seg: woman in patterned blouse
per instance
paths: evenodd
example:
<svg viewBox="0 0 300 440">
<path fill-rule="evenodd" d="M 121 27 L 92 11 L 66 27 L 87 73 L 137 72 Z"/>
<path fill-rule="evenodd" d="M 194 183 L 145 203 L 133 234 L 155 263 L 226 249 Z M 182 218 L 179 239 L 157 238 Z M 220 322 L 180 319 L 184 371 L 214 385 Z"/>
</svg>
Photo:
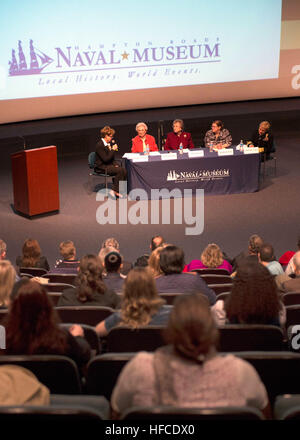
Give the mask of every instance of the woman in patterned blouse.
<svg viewBox="0 0 300 440">
<path fill-rule="evenodd" d="M 232 138 L 230 133 L 224 126 L 223 122 L 219 120 L 216 120 L 212 122 L 211 130 L 207 131 L 204 139 L 205 145 L 208 149 L 211 145 L 214 149 L 221 149 L 226 148 L 231 146 L 232 142 Z"/>
</svg>

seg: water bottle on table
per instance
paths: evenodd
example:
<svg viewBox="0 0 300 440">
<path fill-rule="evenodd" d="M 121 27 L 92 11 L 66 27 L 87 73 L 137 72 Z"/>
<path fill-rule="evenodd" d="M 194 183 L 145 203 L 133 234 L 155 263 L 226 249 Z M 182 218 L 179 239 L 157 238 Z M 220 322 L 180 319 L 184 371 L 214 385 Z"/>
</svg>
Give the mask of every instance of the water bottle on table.
<svg viewBox="0 0 300 440">
<path fill-rule="evenodd" d="M 145 154 L 148 155 L 149 155 L 150 151 L 149 144 L 148 145 L 147 143 L 146 148 Z"/>
<path fill-rule="evenodd" d="M 179 148 L 179 154 L 183 154 L 183 145 L 184 144 L 180 143 Z"/>
</svg>

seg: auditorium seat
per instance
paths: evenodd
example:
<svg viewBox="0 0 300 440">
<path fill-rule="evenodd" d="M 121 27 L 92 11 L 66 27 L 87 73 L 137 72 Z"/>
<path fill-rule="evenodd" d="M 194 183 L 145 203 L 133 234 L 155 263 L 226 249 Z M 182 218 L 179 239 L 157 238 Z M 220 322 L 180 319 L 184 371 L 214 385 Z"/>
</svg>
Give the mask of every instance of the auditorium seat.
<svg viewBox="0 0 300 440">
<path fill-rule="evenodd" d="M 227 324 L 219 327 L 220 337 L 218 350 L 224 352 L 251 351 L 253 350 L 258 351 L 278 351 L 283 350 L 284 346 L 283 341 L 283 332 L 279 327 L 270 325 L 238 324 Z"/>
<path fill-rule="evenodd" d="M 115 313 L 115 310 L 109 307 L 101 306 L 60 306 L 55 308 L 60 318 L 63 323 L 69 323 L 86 324 L 92 326 L 94 326 L 105 319 L 112 314 Z"/>
<path fill-rule="evenodd" d="M 284 394 L 300 394 L 300 388 L 299 374 L 300 368 L 300 354 L 293 353 L 284 351 L 280 352 L 253 352 L 250 351 L 246 352 L 238 352 L 233 354 L 249 362 L 255 368 L 266 388 L 272 406 L 273 406 L 276 396 Z"/>
<path fill-rule="evenodd" d="M 26 276 L 27 274 L 33 277 L 40 277 L 46 274 L 47 274 L 47 270 L 42 268 L 28 267 L 20 267 L 19 270 L 20 276 Z"/>
<path fill-rule="evenodd" d="M 0 355 L 0 365 L 4 365 L 11 364 L 21 366 L 31 371 L 38 379 L 42 383 L 48 387 L 51 393 L 58 394 L 81 394 L 81 384 L 77 366 L 73 360 L 65 356 L 53 355 Z"/>
<path fill-rule="evenodd" d="M 277 396 L 274 407 L 274 418 L 277 420 L 300 420 L 300 395 L 296 394 L 290 395 L 291 394 L 286 394 L 281 396 Z"/>
<path fill-rule="evenodd" d="M 287 328 L 293 325 L 300 325 L 300 304 L 298 305 L 290 305 L 286 306 L 286 328 Z"/>
<path fill-rule="evenodd" d="M 250 406 L 240 407 L 227 407 L 205 408 L 192 408 L 168 406 L 154 406 L 152 407 L 133 407 L 126 410 L 122 415 L 121 419 L 128 421 L 169 421 L 175 423 L 185 421 L 202 421 L 225 420 L 263 420 L 264 418 L 262 412 L 255 408 Z M 169 429 L 169 434 L 172 434 L 172 425 L 167 425 L 166 429 Z M 157 425 L 157 434 L 159 434 L 158 427 L 164 425 Z M 164 432 L 160 432 L 161 436 Z"/>
<path fill-rule="evenodd" d="M 69 284 L 74 285 L 75 280 L 77 276 L 77 274 L 52 273 L 48 273 L 42 276 L 42 277 L 48 279 L 50 283 L 58 283 Z"/>
<path fill-rule="evenodd" d="M 227 283 L 225 284 L 209 284 L 208 286 L 214 291 L 217 296 L 221 294 L 222 293 L 226 293 L 231 292 L 232 284 L 233 283 Z"/>
<path fill-rule="evenodd" d="M 97 356 L 90 360 L 87 367 L 87 393 L 94 395 L 103 395 L 110 401 L 111 394 L 121 371 L 125 364 L 134 357 L 138 353 L 105 353 L 105 354 Z"/>
<path fill-rule="evenodd" d="M 43 429 L 52 428 L 54 422 L 57 427 L 58 422 L 71 425 L 71 426 L 77 423 L 82 423 L 101 422 L 103 419 L 101 412 L 94 409 L 88 408 L 83 405 L 76 407 L 72 407 L 72 405 L 64 406 L 49 405 L 51 406 L 0 406 L 0 422 L 2 426 L 8 423 L 12 426 L 17 424 L 18 429 L 27 428 L 31 425 L 36 427 L 43 423 Z"/>
<path fill-rule="evenodd" d="M 201 275 L 201 277 L 208 285 L 215 284 L 229 284 L 233 281 L 229 274 L 225 275 L 208 274 L 205 274 Z"/>
<path fill-rule="evenodd" d="M 281 298 L 282 301 L 285 306 L 294 305 L 300 305 L 300 292 L 288 292 L 284 294 L 283 294 Z"/>
<path fill-rule="evenodd" d="M 225 301 L 229 296 L 231 292 L 227 291 L 229 292 L 223 292 L 217 295 L 216 301 L 221 300 Z"/>
<path fill-rule="evenodd" d="M 137 329 L 133 329 L 125 326 L 118 326 L 111 329 L 107 336 L 106 340 L 107 346 L 107 352 L 135 352 L 143 350 L 149 351 L 153 351 L 158 348 L 164 344 L 162 333 L 165 327 L 161 326 L 144 326 Z"/>
<path fill-rule="evenodd" d="M 230 275 L 228 271 L 226 269 L 212 268 L 205 268 L 201 269 L 194 269 L 193 272 L 196 272 L 202 276 L 203 275 Z"/>
<path fill-rule="evenodd" d="M 75 289 L 75 286 L 70 284 L 64 283 L 48 282 L 50 283 L 43 284 L 43 285 L 47 291 L 48 292 L 62 292 L 67 289 L 71 288 Z"/>
<path fill-rule="evenodd" d="M 93 177 L 99 177 L 103 179 L 104 178 L 106 192 L 108 188 L 108 179 L 113 179 L 113 176 L 103 172 L 98 172 L 94 171 L 96 158 L 96 153 L 94 152 L 90 152 L 88 158 L 89 174 L 89 178 L 88 187 L 91 192 L 91 190 L 93 191 L 94 189 L 91 184 L 91 180 L 93 180 Z"/>
<path fill-rule="evenodd" d="M 47 294 L 51 301 L 53 306 L 56 307 L 60 298 L 62 294 L 61 292 L 47 292 Z"/>
</svg>

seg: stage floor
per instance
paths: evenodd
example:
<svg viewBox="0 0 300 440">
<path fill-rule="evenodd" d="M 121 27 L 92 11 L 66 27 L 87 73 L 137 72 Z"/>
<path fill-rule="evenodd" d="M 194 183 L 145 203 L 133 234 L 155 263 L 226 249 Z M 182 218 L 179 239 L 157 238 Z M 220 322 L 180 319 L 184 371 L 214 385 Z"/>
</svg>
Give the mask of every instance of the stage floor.
<svg viewBox="0 0 300 440">
<path fill-rule="evenodd" d="M 114 236 L 120 241 L 121 252 L 127 260 L 135 261 L 137 257 L 148 251 L 151 237 L 156 234 L 162 234 L 168 242 L 178 245 L 184 249 L 187 261 L 193 258 L 199 258 L 203 249 L 208 243 L 215 242 L 230 256 L 234 256 L 246 247 L 248 238 L 253 233 L 258 233 L 268 242 L 273 244 L 278 257 L 286 250 L 296 248 L 297 238 L 300 233 L 300 198 L 299 193 L 300 171 L 300 134 L 292 137 L 277 138 L 277 177 L 272 177 L 273 164 L 268 162 L 268 175 L 259 192 L 248 194 L 240 194 L 216 196 L 204 196 L 204 231 L 198 235 L 186 235 L 187 224 L 173 224 L 174 201 L 171 201 L 170 212 L 171 224 L 162 224 L 161 217 L 158 224 L 151 224 L 151 203 L 144 200 L 140 206 L 143 215 L 148 210 L 148 224 L 131 224 L 127 214 L 137 209 L 136 202 L 128 202 L 122 221 L 128 224 L 120 224 L 117 214 L 116 224 L 99 224 L 96 219 L 97 211 L 99 216 L 102 202 L 96 201 L 96 193 L 89 193 L 87 185 L 88 179 L 87 157 L 83 156 L 59 159 L 60 213 L 56 215 L 45 216 L 40 218 L 28 219 L 15 214 L 12 208 L 13 196 L 10 171 L 7 166 L 1 170 L 0 184 L 0 237 L 8 244 L 8 258 L 14 262 L 16 257 L 20 254 L 22 245 L 25 239 L 31 237 L 39 241 L 44 255 L 48 257 L 49 262 L 53 265 L 58 255 L 58 244 L 64 240 L 73 240 L 77 248 L 79 257 L 87 253 L 97 253 L 104 238 Z M 155 209 L 162 210 L 161 200 Z M 196 199 L 193 203 L 195 208 Z"/>
</svg>

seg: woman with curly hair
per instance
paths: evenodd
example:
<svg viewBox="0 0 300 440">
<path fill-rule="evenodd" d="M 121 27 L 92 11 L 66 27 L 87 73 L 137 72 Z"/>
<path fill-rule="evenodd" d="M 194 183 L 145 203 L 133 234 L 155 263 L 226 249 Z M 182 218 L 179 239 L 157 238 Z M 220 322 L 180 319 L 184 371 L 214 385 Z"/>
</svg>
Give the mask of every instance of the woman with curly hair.
<svg viewBox="0 0 300 440">
<path fill-rule="evenodd" d="M 88 362 L 90 357 L 90 348 L 88 343 L 84 339 L 83 329 L 78 325 L 73 325 L 68 331 L 59 327 L 59 319 L 55 311 L 44 287 L 40 284 L 34 281 L 28 281 L 22 284 L 10 306 L 9 312 L 4 323 L 6 330 L 6 348 L 1 354 L 18 355 L 51 354 L 64 355 L 70 357 L 80 366 Z"/>
<path fill-rule="evenodd" d="M 160 266 L 160 256 L 162 249 L 167 245 L 163 245 L 153 250 L 149 258 L 148 263 L 150 270 L 151 270 L 154 277 L 155 279 L 163 274 L 163 272 Z"/>
<path fill-rule="evenodd" d="M 250 259 L 245 259 L 245 263 L 239 267 L 229 296 L 225 301 L 220 300 L 213 306 L 212 310 L 216 320 L 219 325 L 223 325 L 227 322 L 231 324 L 259 324 L 283 326 L 286 320 L 286 315 L 284 307 L 280 300 L 274 278 L 264 266 Z"/>
<path fill-rule="evenodd" d="M 41 249 L 39 244 L 37 240 L 29 238 L 31 239 L 26 239 L 23 245 L 22 252 L 22 256 L 18 256 L 16 260 L 16 265 L 19 267 L 27 267 L 42 268 L 48 271 L 50 270 L 50 267 L 46 257 L 41 255 Z"/>
<path fill-rule="evenodd" d="M 58 306 L 76 306 L 80 305 L 89 306 L 105 306 L 114 308 L 118 308 L 121 298 L 113 291 L 107 289 L 102 279 L 102 266 L 99 257 L 90 254 L 81 258 L 78 275 L 75 281 L 76 287 L 64 290 L 58 302 Z"/>
<path fill-rule="evenodd" d="M 138 406 L 147 407 L 157 405 L 183 407 L 209 408 L 231 406 L 243 406 L 250 405 L 264 411 L 265 415 L 269 415 L 270 409 L 266 390 L 255 369 L 247 362 L 229 353 L 224 356 L 219 355 L 216 348 L 219 334 L 212 316 L 207 298 L 200 294 L 186 294 L 178 297 L 175 301 L 166 330 L 166 341 L 169 345 L 157 349 L 154 353 L 140 352 L 123 368 L 112 394 L 111 405 L 115 414 L 121 414 L 129 408 Z"/>
<path fill-rule="evenodd" d="M 135 329 L 147 325 L 163 325 L 167 323 L 171 307 L 166 305 L 164 300 L 158 296 L 158 294 L 153 276 L 149 268 L 140 267 L 136 267 L 129 272 L 124 284 L 124 292 L 121 311 L 115 313 L 107 318 L 96 326 L 96 331 L 99 336 L 106 336 L 111 329 L 118 325 L 125 325 Z"/>
<path fill-rule="evenodd" d="M 184 272 L 190 272 L 197 269 L 213 268 L 226 269 L 231 275 L 232 271 L 232 266 L 228 261 L 224 259 L 224 255 L 220 248 L 217 244 L 211 243 L 213 244 L 208 244 L 204 250 L 201 255 L 200 260 L 193 260 L 185 267 Z"/>
</svg>

